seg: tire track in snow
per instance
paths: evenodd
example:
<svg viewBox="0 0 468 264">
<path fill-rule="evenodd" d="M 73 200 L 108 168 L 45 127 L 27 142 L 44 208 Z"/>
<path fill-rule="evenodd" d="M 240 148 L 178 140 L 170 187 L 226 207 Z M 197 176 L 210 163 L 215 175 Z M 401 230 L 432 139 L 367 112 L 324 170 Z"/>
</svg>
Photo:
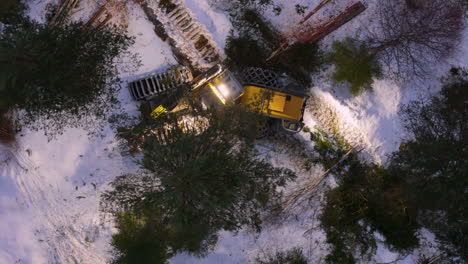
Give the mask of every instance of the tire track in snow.
<svg viewBox="0 0 468 264">
<path fill-rule="evenodd" d="M 10 158 L 16 163 L 17 167 L 13 179 L 17 184 L 19 197 L 23 206 L 30 210 L 37 220 L 36 224 L 39 224 L 41 239 L 47 244 L 50 263 L 105 263 L 106 259 L 102 256 L 89 249 L 90 245 L 80 237 L 84 234 L 88 234 L 89 228 L 79 226 L 79 230 L 75 229 L 76 226 L 71 220 L 87 213 L 80 208 L 75 208 L 62 199 L 59 199 L 60 195 L 55 189 L 49 188 L 44 181 L 45 177 L 38 173 L 38 169 L 26 154 L 26 150 L 17 143 L 9 147 L 2 147 Z M 102 219 L 97 215 L 92 218 L 88 226 L 97 227 L 103 224 Z M 64 211 L 73 213 L 65 215 Z"/>
</svg>

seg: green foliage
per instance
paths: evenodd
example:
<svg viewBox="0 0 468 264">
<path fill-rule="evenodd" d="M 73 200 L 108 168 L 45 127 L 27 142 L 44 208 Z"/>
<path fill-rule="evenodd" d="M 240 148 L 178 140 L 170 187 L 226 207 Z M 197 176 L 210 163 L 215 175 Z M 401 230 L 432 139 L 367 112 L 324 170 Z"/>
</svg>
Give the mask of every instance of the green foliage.
<svg viewBox="0 0 468 264">
<path fill-rule="evenodd" d="M 257 257 L 256 259 L 256 263 L 259 264 L 306 264 L 308 263 L 306 258 L 303 254 L 302 249 L 298 248 L 293 248 L 285 252 L 278 252 L 274 255 L 270 255 L 263 257 Z"/>
<path fill-rule="evenodd" d="M 272 48 L 279 44 L 278 32 L 276 31 L 268 21 L 266 21 L 260 13 L 254 9 L 246 9 L 239 18 L 238 24 L 245 29 L 255 30 L 259 33 L 262 40 L 268 45 Z"/>
<path fill-rule="evenodd" d="M 318 154 L 316 157 L 309 160 L 305 165 L 306 169 L 310 169 L 312 165 L 321 164 L 325 168 L 330 168 L 339 161 L 342 160 L 341 159 L 351 147 L 347 141 L 336 133 L 332 134 L 328 134 L 319 128 L 316 127 L 316 131 L 311 131 L 308 129 L 304 132 L 308 132 L 312 141 L 314 142 L 314 152 Z M 331 173 L 335 172 L 332 169 Z M 342 162 L 342 166 L 344 165 Z"/>
<path fill-rule="evenodd" d="M 245 111 L 238 106 L 230 106 L 218 110 L 212 109 L 192 111 L 188 110 L 161 116 L 156 120 L 152 119 L 144 120 L 132 133 L 138 138 L 144 137 L 142 167 L 142 173 L 120 176 L 112 183 L 113 189 L 103 194 L 103 209 L 117 214 L 123 211 L 148 211 L 157 210 L 163 212 L 166 224 L 171 233 L 168 243 L 174 251 L 186 251 L 197 254 L 205 254 L 217 241 L 217 232 L 221 230 L 235 231 L 245 226 L 260 230 L 261 226 L 260 211 L 275 203 L 281 195 L 276 189 L 296 177 L 292 171 L 285 169 L 272 167 L 267 161 L 259 159 L 252 143 L 256 135 L 256 127 L 259 123 L 257 114 Z"/>
<path fill-rule="evenodd" d="M 119 82 L 117 69 L 115 65 L 116 58 L 132 44 L 133 40 L 125 35 L 122 29 L 114 27 L 104 27 L 83 32 L 81 22 L 75 22 L 59 27 L 53 27 L 24 19 L 20 23 L 6 27 L 0 39 L 0 108 L 17 108 L 25 111 L 22 121 L 34 129 L 44 129 L 48 133 L 61 132 L 64 127 L 70 126 L 88 128 L 94 128 L 99 121 L 104 121 L 118 104 L 116 97 Z"/>
<path fill-rule="evenodd" d="M 400 150 L 394 153 L 389 168 L 404 181 L 407 187 L 406 195 L 412 206 L 417 208 L 419 222 L 433 232 L 438 238 L 448 254 L 461 257 L 464 261 L 468 261 L 468 177 L 468 143 L 468 130 L 467 126 L 468 106 L 468 75 L 465 69 L 452 69 L 451 73 L 440 93 L 430 98 L 429 103 L 417 102 L 412 102 L 403 108 L 403 120 L 407 131 L 413 135 L 412 139 L 405 142 L 400 146 Z"/>
<path fill-rule="evenodd" d="M 0 2 L 0 23 L 10 24 L 13 23 L 21 17 L 25 9 L 25 5 L 19 0 L 3 0 L 1 1 Z"/>
<path fill-rule="evenodd" d="M 225 51 L 228 58 L 228 65 L 232 68 L 240 70 L 246 67 L 266 67 L 276 71 L 286 73 L 303 85 L 308 86 L 311 82 L 310 74 L 318 69 L 323 62 L 322 57 L 317 44 L 302 44 L 298 43 L 293 45 L 272 60 L 267 63 L 267 59 L 281 44 L 281 39 L 279 33 L 262 16 L 259 12 L 253 9 L 242 9 L 242 11 L 234 13 L 231 20 L 235 29 L 230 35 L 227 40 Z M 243 56 L 243 54 L 255 54 L 255 56 Z"/>
<path fill-rule="evenodd" d="M 231 31 L 230 35 L 227 40 L 226 47 L 226 53 L 228 57 L 228 65 L 232 68 L 240 69 L 251 66 L 260 66 L 264 65 L 265 61 L 272 51 L 276 47 L 280 44 L 279 41 L 278 34 L 266 20 L 264 20 L 260 13 L 253 9 L 244 9 L 239 12 L 232 15 L 231 21 L 236 31 Z M 255 54 L 255 56 L 243 56 L 243 54 Z"/>
<path fill-rule="evenodd" d="M 404 186 L 398 178 L 393 176 L 385 169 L 375 164 L 362 163 L 355 152 L 343 160 L 344 155 L 350 150 L 351 146 L 339 135 L 328 135 L 320 130 L 315 132 L 309 132 L 315 144 L 314 149 L 319 155 L 310 162 L 314 164 L 320 164 L 327 169 L 339 164 L 330 173 L 334 174 L 338 186 L 326 192 L 326 203 L 319 217 L 322 226 L 327 236 L 327 241 L 331 246 L 330 252 L 325 259 L 329 263 L 355 263 L 356 258 L 367 258 L 373 255 L 377 246 L 375 235 L 376 231 L 384 236 L 386 245 L 394 250 L 401 251 L 410 250 L 418 245 L 418 240 L 415 234 L 418 226 L 414 220 L 413 212 L 409 207 L 404 194 Z"/>
<path fill-rule="evenodd" d="M 225 51 L 228 58 L 227 64 L 228 64 L 230 68 L 242 69 L 248 67 L 258 67 L 262 66 L 265 58 L 267 58 L 267 50 L 259 46 L 257 41 L 253 39 L 250 35 L 242 35 L 238 37 L 235 37 L 231 34 L 227 39 Z M 255 56 L 244 56 L 241 54 L 255 54 Z"/>
<path fill-rule="evenodd" d="M 287 48 L 286 50 L 276 57 L 271 61 L 269 66 L 274 69 L 281 72 L 285 72 L 296 80 L 304 86 L 308 86 L 312 83 L 311 74 L 317 71 L 322 66 L 323 62 L 322 54 L 317 43 L 307 43 L 309 44 L 296 43 Z"/>
<path fill-rule="evenodd" d="M 116 217 L 116 227 L 119 231 L 118 233 L 113 235 L 111 244 L 115 252 L 115 256 L 110 263 L 115 264 L 165 264 L 170 256 L 168 252 L 167 244 L 166 240 L 169 232 L 164 230 L 164 226 L 161 222 L 159 217 L 154 214 L 140 215 L 129 213 L 122 213 Z"/>
<path fill-rule="evenodd" d="M 336 82 L 349 82 L 350 86 L 350 91 L 353 95 L 357 95 L 363 92 L 363 91 L 371 89 L 373 78 L 377 78 L 381 76 L 381 70 L 380 66 L 373 55 L 369 55 L 369 50 L 366 45 L 356 40 L 348 38 L 341 42 L 335 41 L 332 46 L 333 51 L 328 56 L 329 61 L 336 66 L 335 71 L 332 76 L 332 80 Z"/>
<path fill-rule="evenodd" d="M 418 240 L 415 234 L 418 226 L 413 219 L 411 212 L 404 198 L 402 185 L 391 176 L 385 169 L 373 164 L 364 164 L 358 161 L 355 156 L 346 171 L 338 177 L 338 187 L 326 193 L 326 205 L 320 216 L 321 224 L 327 235 L 327 242 L 332 244 L 331 252 L 326 259 L 328 263 L 354 263 L 355 253 L 364 258 L 372 256 L 376 249 L 376 244 L 374 232 L 377 231 L 385 237 L 385 244 L 394 250 L 400 251 L 409 250 L 418 245 Z"/>
</svg>

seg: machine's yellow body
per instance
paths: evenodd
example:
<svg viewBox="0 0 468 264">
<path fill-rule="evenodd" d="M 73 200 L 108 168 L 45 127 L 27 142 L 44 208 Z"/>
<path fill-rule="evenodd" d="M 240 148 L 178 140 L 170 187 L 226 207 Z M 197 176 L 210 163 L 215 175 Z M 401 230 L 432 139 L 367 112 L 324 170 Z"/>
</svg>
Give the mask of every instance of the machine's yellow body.
<svg viewBox="0 0 468 264">
<path fill-rule="evenodd" d="M 295 121 L 301 121 L 303 108 L 306 98 L 256 86 L 244 86 L 244 93 L 241 98 L 241 104 L 247 105 L 252 109 L 259 111 L 268 116 Z"/>
</svg>

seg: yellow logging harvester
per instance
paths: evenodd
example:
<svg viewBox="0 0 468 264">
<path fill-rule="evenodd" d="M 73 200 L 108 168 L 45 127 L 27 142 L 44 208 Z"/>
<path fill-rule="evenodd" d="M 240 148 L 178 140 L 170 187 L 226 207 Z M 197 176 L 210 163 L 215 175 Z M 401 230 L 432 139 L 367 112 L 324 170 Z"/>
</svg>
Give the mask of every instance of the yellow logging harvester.
<svg viewBox="0 0 468 264">
<path fill-rule="evenodd" d="M 267 127 L 269 131 L 274 131 L 280 126 L 286 131 L 294 133 L 299 132 L 303 127 L 303 114 L 307 99 L 305 89 L 286 76 L 267 69 L 257 68 L 247 68 L 238 77 L 220 64 L 218 64 L 194 78 L 192 72 L 186 67 L 176 67 L 162 73 L 156 74 L 140 79 L 129 84 L 130 92 L 135 99 L 147 101 L 152 117 L 156 118 L 166 111 L 174 111 L 184 95 L 197 89 L 204 88 L 210 91 L 220 104 L 242 104 L 269 117 Z"/>
</svg>

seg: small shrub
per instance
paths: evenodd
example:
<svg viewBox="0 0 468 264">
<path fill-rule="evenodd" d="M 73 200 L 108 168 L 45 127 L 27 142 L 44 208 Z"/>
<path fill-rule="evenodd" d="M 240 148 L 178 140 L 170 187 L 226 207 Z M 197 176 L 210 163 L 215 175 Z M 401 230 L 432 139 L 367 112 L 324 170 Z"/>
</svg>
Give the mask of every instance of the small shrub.
<svg viewBox="0 0 468 264">
<path fill-rule="evenodd" d="M 349 143 L 336 133 L 331 135 L 326 133 L 322 130 L 320 128 L 316 128 L 316 131 L 313 132 L 308 129 L 306 132 L 310 134 L 310 138 L 314 143 L 314 150 L 317 156 L 313 158 L 308 160 L 305 165 L 305 169 L 309 169 L 314 165 L 321 164 L 325 168 L 330 168 L 340 160 L 346 153 L 351 147 Z M 340 169 L 340 166 L 335 169 Z M 333 173 L 334 169 L 330 172 Z M 343 167 L 344 163 L 341 164 Z"/>
<path fill-rule="evenodd" d="M 339 83 L 344 82 L 349 82 L 350 86 L 350 91 L 353 95 L 357 95 L 366 90 L 370 90 L 373 79 L 381 76 L 381 69 L 374 56 L 369 55 L 368 49 L 366 45 L 350 38 L 348 38 L 341 42 L 335 41 L 332 46 L 333 51 L 329 55 L 329 61 L 336 66 L 335 72 L 332 75 L 332 80 Z"/>
</svg>

